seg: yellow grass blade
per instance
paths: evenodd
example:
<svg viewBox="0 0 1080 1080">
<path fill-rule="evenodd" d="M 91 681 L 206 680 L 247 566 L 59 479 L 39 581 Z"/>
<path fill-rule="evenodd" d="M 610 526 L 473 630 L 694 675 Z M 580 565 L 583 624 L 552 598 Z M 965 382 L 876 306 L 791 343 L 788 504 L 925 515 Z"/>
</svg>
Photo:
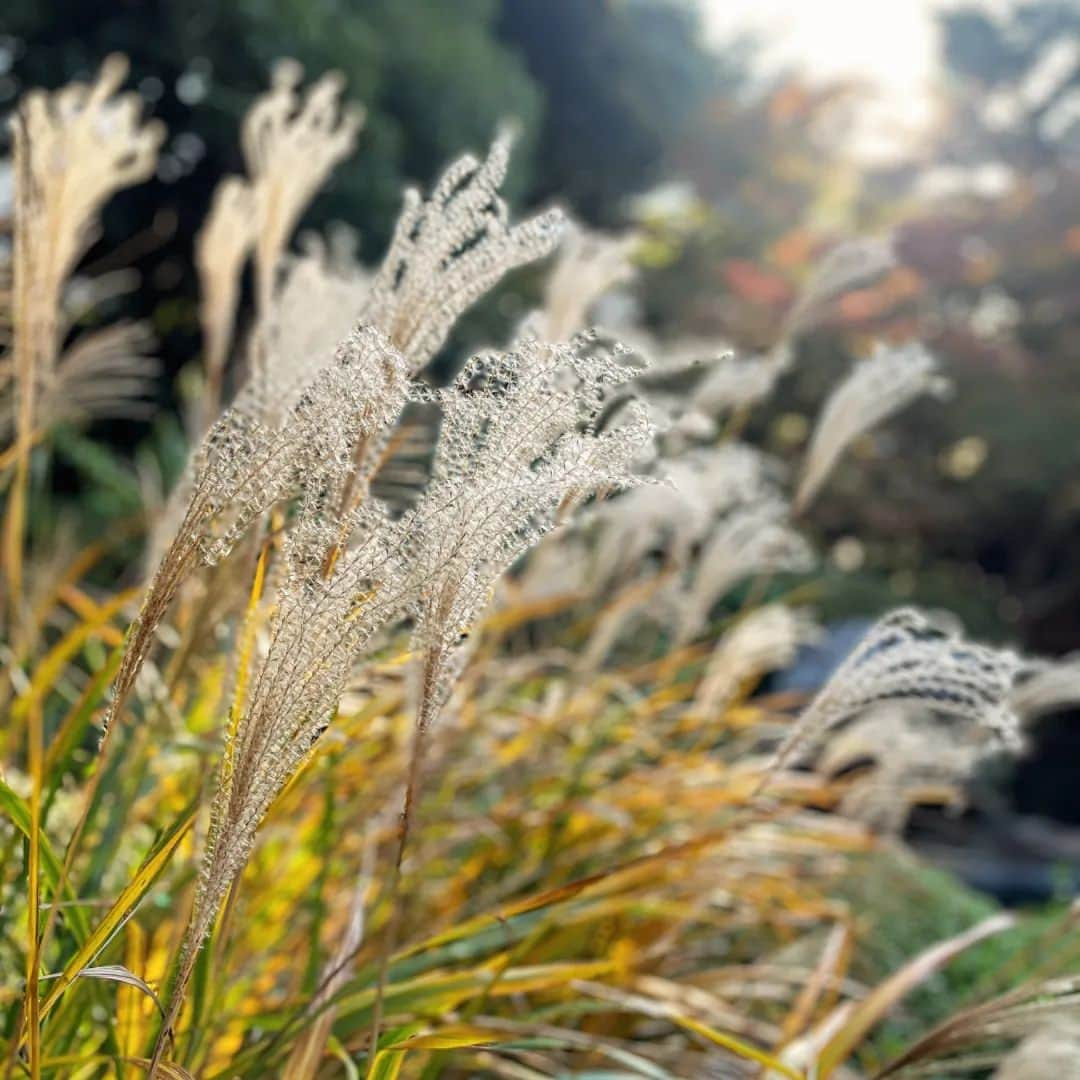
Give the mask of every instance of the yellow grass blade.
<svg viewBox="0 0 1080 1080">
<path fill-rule="evenodd" d="M 97 608 L 94 618 L 76 624 L 49 652 L 35 668 L 28 687 L 13 703 L 11 715 L 13 721 L 23 722 L 31 708 L 41 704 L 63 673 L 65 667 L 90 639 L 96 636 L 109 636 L 102 632 L 106 626 L 111 630 L 110 620 L 127 604 L 140 594 L 140 588 L 132 588 L 119 593 Z"/>
<path fill-rule="evenodd" d="M 172 856 L 176 848 L 194 821 L 198 807 L 197 802 L 188 807 L 131 878 L 107 913 L 82 946 L 68 962 L 42 1004 L 41 1011 L 42 1018 L 54 1007 L 62 994 L 78 976 L 83 969 L 89 966 L 130 915 Z"/>
<path fill-rule="evenodd" d="M 730 1035 L 721 1032 L 693 1018 L 680 1014 L 672 1014 L 672 1020 L 680 1026 L 708 1040 L 738 1056 L 775 1071 L 792 1080 L 805 1080 L 804 1075 L 788 1066 L 771 1055 Z"/>
<path fill-rule="evenodd" d="M 818 1068 L 819 1080 L 826 1080 L 852 1053 L 870 1030 L 909 992 L 966 949 L 1015 925 L 1016 917 L 1008 913 L 998 913 L 984 920 L 963 933 L 935 944 L 902 967 L 853 1008 L 841 1028 L 833 1035 L 820 1054 Z"/>
</svg>

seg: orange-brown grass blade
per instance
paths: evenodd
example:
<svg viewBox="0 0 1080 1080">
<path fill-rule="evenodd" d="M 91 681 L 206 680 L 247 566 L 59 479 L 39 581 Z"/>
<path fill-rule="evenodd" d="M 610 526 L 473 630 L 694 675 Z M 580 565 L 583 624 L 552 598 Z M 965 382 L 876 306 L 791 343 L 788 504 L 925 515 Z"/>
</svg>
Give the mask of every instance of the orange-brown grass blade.
<svg viewBox="0 0 1080 1080">
<path fill-rule="evenodd" d="M 964 932 L 934 945 L 920 954 L 881 984 L 865 999 L 854 1006 L 846 1020 L 821 1051 L 818 1063 L 818 1077 L 825 1080 L 846 1061 L 872 1028 L 908 993 L 948 963 L 960 953 L 986 939 L 1012 928 L 1017 920 L 1011 913 L 997 913 Z"/>
<path fill-rule="evenodd" d="M 847 968 L 854 945 L 854 935 L 851 926 L 844 923 L 838 923 L 831 930 L 813 973 L 782 1026 L 783 1042 L 787 1042 L 799 1035 L 808 1024 L 823 994 Z"/>
<path fill-rule="evenodd" d="M 582 981 L 576 988 L 610 1003 L 620 1009 L 667 1020 L 689 1032 L 744 1059 L 769 1068 L 790 1080 L 805 1080 L 803 1074 L 780 1061 L 767 1052 L 731 1035 L 717 1030 L 709 1024 L 685 1014 L 667 1002 L 639 994 L 630 993 L 605 985 Z"/>
</svg>

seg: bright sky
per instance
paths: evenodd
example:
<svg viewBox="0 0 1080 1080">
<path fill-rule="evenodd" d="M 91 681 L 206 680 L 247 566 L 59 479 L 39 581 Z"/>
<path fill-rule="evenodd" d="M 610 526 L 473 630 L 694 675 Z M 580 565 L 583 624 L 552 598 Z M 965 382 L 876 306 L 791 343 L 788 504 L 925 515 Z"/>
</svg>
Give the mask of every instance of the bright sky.
<svg viewBox="0 0 1080 1080">
<path fill-rule="evenodd" d="M 700 0 L 710 37 L 718 41 L 750 31 L 765 43 L 763 57 L 768 64 L 794 66 L 816 80 L 853 76 L 873 85 L 877 99 L 860 120 L 858 143 L 859 152 L 874 156 L 885 154 L 908 134 L 917 135 L 933 120 L 932 95 L 939 43 L 934 14 L 956 0 Z"/>
</svg>

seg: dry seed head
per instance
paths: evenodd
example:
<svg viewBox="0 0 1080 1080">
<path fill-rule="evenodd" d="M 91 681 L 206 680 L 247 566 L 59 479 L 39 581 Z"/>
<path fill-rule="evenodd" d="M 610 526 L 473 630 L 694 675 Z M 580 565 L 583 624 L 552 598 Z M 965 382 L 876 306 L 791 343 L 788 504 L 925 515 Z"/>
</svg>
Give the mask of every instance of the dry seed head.
<svg viewBox="0 0 1080 1080">
<path fill-rule="evenodd" d="M 796 513 L 801 512 L 812 502 L 844 451 L 857 437 L 905 407 L 924 392 L 941 398 L 949 391 L 950 383 L 939 374 L 936 360 L 918 343 L 899 347 L 879 346 L 870 358 L 858 362 L 847 377 L 831 394 L 820 415 L 807 453 L 794 503 Z"/>
<path fill-rule="evenodd" d="M 160 123 L 141 124 L 141 101 L 136 93 L 116 94 L 127 72 L 127 61 L 116 54 L 106 60 L 93 84 L 72 83 L 54 92 L 32 91 L 24 97 L 14 121 L 17 228 L 34 239 L 28 251 L 33 287 L 47 287 L 53 299 L 91 239 L 100 207 L 118 190 L 147 179 L 155 168 L 157 152 L 166 132 Z"/>
<path fill-rule="evenodd" d="M 321 561 L 310 559 L 309 538 L 285 543 L 287 570 L 273 615 L 268 646 L 238 718 L 234 717 L 232 738 L 225 752 L 202 869 L 189 948 L 196 948 L 209 928 L 228 889 L 249 858 L 257 830 L 270 805 L 307 758 L 333 717 L 356 659 L 378 630 L 404 613 L 409 601 L 408 580 L 399 559 L 402 544 L 399 527 L 389 520 L 375 500 L 368 500 L 352 521 L 360 538 L 337 562 L 329 574 L 323 572 Z"/>
<path fill-rule="evenodd" d="M 55 368 L 63 331 L 60 313 L 62 287 L 94 236 L 99 210 L 116 191 L 145 179 L 152 173 L 165 129 L 158 123 L 141 124 L 141 102 L 136 94 L 116 94 L 128 68 L 125 59 L 116 55 L 108 57 L 93 84 L 72 83 L 54 92 L 32 91 L 24 97 L 13 119 L 13 157 L 15 181 L 13 317 L 20 330 L 15 349 L 15 379 L 20 425 L 27 428 L 33 423 L 38 386 L 50 378 Z"/>
<path fill-rule="evenodd" d="M 497 138 L 482 163 L 468 154 L 448 167 L 426 201 L 414 189 L 407 190 L 390 248 L 373 282 L 363 319 L 381 328 L 409 360 L 413 373 L 420 371 L 435 355 L 458 317 L 512 269 L 548 255 L 556 245 L 561 231 L 562 213 L 553 210 L 513 225 L 498 191 L 506 175 L 511 139 L 506 133 Z"/>
<path fill-rule="evenodd" d="M 152 578 L 114 686 L 114 702 L 106 719 L 106 730 L 132 687 L 152 641 L 154 632 L 177 591 L 198 565 L 212 565 L 224 559 L 256 520 L 281 501 L 300 495 L 312 530 L 317 524 L 323 529 L 308 547 L 308 561 L 320 564 L 332 536 L 339 536 L 338 525 L 325 522 L 313 507 L 334 502 L 348 475 L 356 442 L 380 431 L 396 417 L 405 398 L 407 376 L 404 360 L 375 329 L 356 330 L 339 347 L 332 361 L 297 391 L 284 421 L 275 427 L 260 419 L 266 405 L 257 390 L 244 391 L 208 432 L 193 459 L 188 479 L 179 488 L 187 506 Z"/>
<path fill-rule="evenodd" d="M 651 552 L 663 551 L 668 565 L 688 566 L 694 547 L 703 542 L 717 517 L 736 506 L 775 496 L 780 465 L 754 448 L 737 442 L 715 447 L 703 447 L 669 460 L 660 460 L 653 470 L 664 482 L 642 485 L 596 507 L 588 517 L 598 532 L 596 563 L 600 584 L 633 574 Z"/>
<path fill-rule="evenodd" d="M 601 431 L 595 427 L 611 388 L 625 382 L 629 372 L 615 357 L 580 347 L 525 342 L 515 352 L 474 357 L 442 398 L 444 418 L 430 486 L 418 505 L 403 521 L 416 593 L 422 598 L 416 613 L 417 650 L 437 657 L 440 667 L 450 659 L 461 635 L 479 616 L 498 577 L 572 509 L 593 494 L 614 491 L 634 483 L 632 460 L 652 433 L 642 409 L 623 409 L 622 423 Z"/>
<path fill-rule="evenodd" d="M 873 626 L 806 709 L 778 754 L 778 763 L 786 759 L 797 746 L 816 743 L 838 727 L 856 719 L 872 707 L 891 702 L 907 704 L 963 724 L 971 724 L 986 731 L 989 745 L 1012 749 L 1021 746 L 1020 723 L 1009 702 L 1014 686 L 1027 668 L 1025 661 L 1012 650 L 992 648 L 966 641 L 955 626 L 906 607 L 886 615 Z"/>
<path fill-rule="evenodd" d="M 204 343 L 204 360 L 208 384 L 218 397 L 232 336 L 243 267 L 254 245 L 257 231 L 254 191 L 243 177 L 228 176 L 218 184 L 207 219 L 195 240 L 195 261 L 199 276 L 201 297 L 200 314 Z M 211 403 L 211 409 L 217 406 L 216 400 Z"/>
<path fill-rule="evenodd" d="M 259 355 L 251 358 L 248 394 L 259 393 L 264 401 L 263 418 L 269 423 L 279 422 L 294 400 L 300 388 L 333 359 L 336 348 L 359 323 L 369 287 L 369 276 L 355 264 L 341 265 L 332 260 L 320 241 L 308 243 L 308 250 L 302 255 L 287 257 L 283 262 L 283 271 L 270 309 L 262 314 L 252 345 Z"/>
<path fill-rule="evenodd" d="M 337 71 L 324 74 L 302 97 L 298 91 L 303 69 L 293 60 L 281 61 L 274 70 L 271 90 L 255 102 L 245 118 L 242 131 L 242 146 L 252 187 L 257 225 L 255 248 L 257 275 L 257 294 L 261 311 L 267 311 L 272 301 L 276 273 L 287 242 L 306 206 L 337 164 L 352 152 L 364 118 L 364 109 L 354 104 L 340 106 L 343 78 Z"/>
<path fill-rule="evenodd" d="M 305 760 L 332 719 L 355 660 L 377 631 L 411 607 L 411 580 L 402 567 L 402 526 L 391 521 L 377 501 L 369 497 L 343 520 L 341 492 L 352 468 L 355 445 L 378 434 L 396 419 L 406 396 L 406 362 L 378 331 L 368 326 L 351 333 L 307 386 L 300 390 L 281 429 L 267 429 L 254 414 L 263 406 L 259 394 L 243 395 L 211 431 L 195 491 L 212 480 L 224 509 L 214 521 L 220 531 L 204 549 L 204 559 L 224 554 L 250 521 L 284 492 L 301 494 L 297 517 L 283 544 L 285 572 L 280 583 L 266 653 L 232 727 L 233 734 L 223 762 L 187 947 L 194 951 L 206 935 L 227 892 L 249 858 L 258 826 L 270 805 Z"/>
<path fill-rule="evenodd" d="M 738 691 L 742 683 L 791 664 L 800 648 L 818 642 L 822 635 L 821 629 L 807 612 L 793 609 L 782 604 L 770 604 L 753 611 L 740 621 L 720 640 L 708 662 L 694 699 L 695 711 L 718 714 Z"/>
<path fill-rule="evenodd" d="M 788 523 L 788 506 L 779 498 L 766 498 L 756 502 L 736 507 L 715 527 L 696 561 L 692 580 L 679 595 L 679 639 L 685 642 L 703 631 L 710 609 L 734 586 L 748 577 L 759 574 L 808 572 L 816 563 L 808 541 Z"/>
<path fill-rule="evenodd" d="M 635 388 L 653 409 L 661 429 L 660 448 L 668 456 L 683 454 L 691 447 L 716 441 L 720 431 L 719 420 L 733 410 L 749 408 L 768 397 L 780 376 L 789 369 L 794 354 L 783 341 L 765 355 L 740 359 L 727 347 L 710 340 L 687 339 L 670 342 L 656 342 L 641 334 L 630 338 L 636 354 L 650 360 L 649 367 L 636 379 Z"/>
<path fill-rule="evenodd" d="M 47 373 L 40 383 L 37 422 L 44 427 L 62 422 L 117 417 L 150 417 L 154 408 L 153 397 L 160 366 L 151 354 L 155 344 L 155 338 L 148 325 L 140 322 L 122 322 L 82 334 L 64 353 L 55 369 Z M 0 423 L 0 430 L 5 430 L 5 424 Z"/>
<path fill-rule="evenodd" d="M 635 273 L 630 257 L 639 239 L 633 234 L 610 236 L 588 230 L 571 222 L 566 228 L 560 245 L 557 259 L 547 280 L 544 306 L 531 323 L 536 336 L 547 341 L 565 341 L 585 329 L 588 315 L 596 301 L 612 289 L 631 280 Z"/>
<path fill-rule="evenodd" d="M 858 238 L 838 245 L 829 252 L 815 268 L 785 321 L 785 334 L 791 335 L 807 327 L 826 302 L 892 269 L 897 264 L 892 236 Z"/>
<path fill-rule="evenodd" d="M 352 466 L 352 454 L 358 441 L 382 431 L 395 420 L 406 397 L 405 361 L 376 329 L 368 327 L 355 330 L 340 344 L 331 359 L 306 382 L 290 386 L 284 401 L 279 394 L 267 397 L 264 387 L 254 380 L 238 396 L 233 405 L 211 429 L 196 456 L 192 506 L 198 508 L 204 559 L 214 563 L 227 554 L 239 537 L 259 515 L 286 496 L 303 490 L 310 498 L 339 490 Z M 264 416 L 280 408 L 288 409 L 285 420 L 277 427 L 265 423 Z"/>
<path fill-rule="evenodd" d="M 722 356 L 715 361 L 691 395 L 688 407 L 711 417 L 756 405 L 771 395 L 778 379 L 787 368 L 790 355 L 786 350 L 777 350 L 764 356 L 741 358 L 731 355 Z"/>
<path fill-rule="evenodd" d="M 734 355 L 730 342 L 713 338 L 685 337 L 672 340 L 657 340 L 644 331 L 624 331 L 620 328 L 619 337 L 649 364 L 639 380 L 640 385 L 646 388 L 667 382 L 673 378 L 698 374 Z"/>
<path fill-rule="evenodd" d="M 961 724 L 945 724 L 924 708 L 903 703 L 890 702 L 871 708 L 830 737 L 814 767 L 824 776 L 833 776 L 858 767 L 864 772 L 849 784 L 839 807 L 847 815 L 885 832 L 900 832 L 912 808 L 928 790 L 951 792 L 953 802 L 959 801 L 963 785 L 981 760 L 994 750 L 994 739 L 985 729 Z"/>
</svg>

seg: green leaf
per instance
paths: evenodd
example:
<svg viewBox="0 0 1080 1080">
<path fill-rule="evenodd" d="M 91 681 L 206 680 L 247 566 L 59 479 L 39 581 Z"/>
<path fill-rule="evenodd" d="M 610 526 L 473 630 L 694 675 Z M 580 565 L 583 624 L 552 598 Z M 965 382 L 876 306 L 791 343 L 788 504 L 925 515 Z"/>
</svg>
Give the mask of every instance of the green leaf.
<svg viewBox="0 0 1080 1080">
<path fill-rule="evenodd" d="M 31 820 L 29 807 L 24 799 L 17 795 L 4 781 L 0 779 L 0 809 L 23 835 L 29 839 Z M 79 904 L 69 882 L 65 889 L 65 899 L 71 903 L 65 909 L 65 918 L 80 945 L 86 941 L 90 932 L 86 912 Z M 42 872 L 55 902 L 55 892 L 61 875 L 62 863 L 44 833 L 39 833 Z"/>
<path fill-rule="evenodd" d="M 176 848 L 194 821 L 198 808 L 197 798 L 184 811 L 143 862 L 100 922 L 65 966 L 40 1008 L 43 1019 L 54 1006 L 62 994 L 83 971 L 88 968 L 131 914 L 171 858 Z"/>
</svg>

